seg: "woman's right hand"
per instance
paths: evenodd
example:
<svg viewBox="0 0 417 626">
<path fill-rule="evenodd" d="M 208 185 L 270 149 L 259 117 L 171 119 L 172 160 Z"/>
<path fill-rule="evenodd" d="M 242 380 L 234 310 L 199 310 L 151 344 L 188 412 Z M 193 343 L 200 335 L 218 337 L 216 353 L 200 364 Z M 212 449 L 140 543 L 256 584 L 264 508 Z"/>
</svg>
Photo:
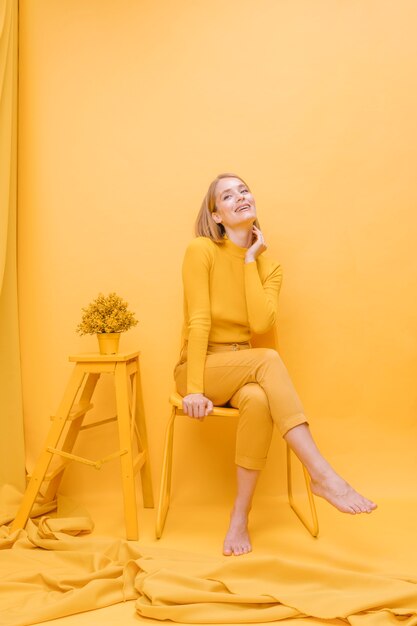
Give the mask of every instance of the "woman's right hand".
<svg viewBox="0 0 417 626">
<path fill-rule="evenodd" d="M 248 263 L 256 261 L 257 257 L 264 252 L 267 248 L 263 235 L 260 229 L 253 225 L 252 232 L 253 238 L 252 245 L 248 249 L 245 256 L 245 262 Z"/>
<path fill-rule="evenodd" d="M 200 393 L 193 393 L 186 395 L 183 399 L 183 410 L 184 414 L 196 419 L 203 420 L 205 416 L 212 412 L 213 408 L 213 402 Z"/>
</svg>

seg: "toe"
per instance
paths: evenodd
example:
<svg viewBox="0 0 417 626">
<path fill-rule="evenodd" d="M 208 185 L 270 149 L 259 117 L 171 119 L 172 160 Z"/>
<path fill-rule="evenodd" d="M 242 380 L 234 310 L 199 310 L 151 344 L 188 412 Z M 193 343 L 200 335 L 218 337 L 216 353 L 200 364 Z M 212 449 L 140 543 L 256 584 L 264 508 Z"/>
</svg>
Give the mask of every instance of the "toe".
<svg viewBox="0 0 417 626">
<path fill-rule="evenodd" d="M 230 556 L 234 553 L 233 552 L 232 548 L 228 545 L 224 545 L 223 552 L 224 555 L 226 556 Z"/>
<path fill-rule="evenodd" d="M 362 498 L 360 505 L 361 507 L 361 511 L 364 512 L 368 513 L 372 511 L 376 506 L 374 503 L 366 498 Z"/>
</svg>

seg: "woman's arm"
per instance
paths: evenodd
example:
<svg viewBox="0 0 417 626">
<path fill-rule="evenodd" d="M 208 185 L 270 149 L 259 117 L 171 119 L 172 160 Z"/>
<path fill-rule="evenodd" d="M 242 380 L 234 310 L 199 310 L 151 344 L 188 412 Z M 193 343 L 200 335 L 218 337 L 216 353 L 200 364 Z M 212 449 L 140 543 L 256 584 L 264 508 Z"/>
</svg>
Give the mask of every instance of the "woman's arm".
<svg viewBox="0 0 417 626">
<path fill-rule="evenodd" d="M 258 271 L 256 260 L 260 254 L 266 250 L 267 248 L 260 230 L 254 226 L 254 241 L 251 247 L 247 251 L 245 259 L 245 289 L 248 315 L 248 319 L 251 330 L 258 334 L 266 333 L 276 322 L 278 305 L 278 298 L 282 281 L 282 273 L 281 266 L 277 264 L 273 264 L 267 276 L 262 281 Z"/>
<path fill-rule="evenodd" d="M 187 394 L 183 400 L 183 411 L 189 416 L 201 419 L 211 411 L 213 407 L 211 401 L 204 396 L 204 370 L 208 340 L 211 324 L 210 295 L 209 289 L 210 271 L 213 258 L 210 241 L 200 237 L 193 240 L 186 250 L 183 265 L 183 279 L 185 302 L 188 320 L 187 375 Z"/>
</svg>

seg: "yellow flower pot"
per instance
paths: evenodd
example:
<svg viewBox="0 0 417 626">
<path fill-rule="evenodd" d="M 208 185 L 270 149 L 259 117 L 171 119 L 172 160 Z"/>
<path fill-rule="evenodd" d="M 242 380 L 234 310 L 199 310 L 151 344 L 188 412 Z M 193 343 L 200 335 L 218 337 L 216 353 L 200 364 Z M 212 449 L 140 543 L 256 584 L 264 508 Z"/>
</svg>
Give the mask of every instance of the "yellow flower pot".
<svg viewBox="0 0 417 626">
<path fill-rule="evenodd" d="M 97 335 L 99 347 L 100 354 L 107 355 L 116 354 L 118 351 L 120 337 L 120 333 L 99 333 Z"/>
</svg>

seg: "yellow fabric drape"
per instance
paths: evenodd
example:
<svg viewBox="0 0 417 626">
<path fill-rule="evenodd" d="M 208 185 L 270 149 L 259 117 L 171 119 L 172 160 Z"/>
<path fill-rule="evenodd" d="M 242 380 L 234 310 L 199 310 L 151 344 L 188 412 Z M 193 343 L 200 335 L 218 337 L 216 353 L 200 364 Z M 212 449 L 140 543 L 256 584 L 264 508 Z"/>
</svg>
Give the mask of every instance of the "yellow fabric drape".
<svg viewBox="0 0 417 626">
<path fill-rule="evenodd" d="M 44 515 L 37 523 L 29 519 L 26 529 L 9 534 L 8 526 L 0 526 L 0 626 L 25 626 L 112 605 L 129 600 L 136 600 L 136 611 L 142 618 L 187 623 L 260 623 L 308 617 L 320 620 L 341 620 L 355 626 L 417 625 L 417 579 L 413 563 L 387 567 L 382 574 L 378 561 L 358 551 L 346 554 L 331 542 L 300 549 L 293 540 L 282 544 L 278 553 L 258 556 L 254 553 L 236 559 L 227 557 L 179 551 L 158 546 L 112 538 L 85 536 L 93 530 L 93 524 L 86 510 L 67 497 L 58 496 L 57 516 Z M 0 502 L 5 521 L 12 516 L 19 497 L 17 490 L 6 488 L 0 491 Z"/>
<path fill-rule="evenodd" d="M 91 537 L 78 538 L 71 536 L 91 531 L 91 523 L 87 515 L 75 507 L 71 512 L 72 517 L 57 519 L 43 517 L 38 527 L 29 519 L 26 531 L 17 531 L 11 537 L 4 526 L 0 547 L 7 548 L 0 552 L 0 626 L 23 626 L 135 599 L 137 612 L 141 617 L 185 623 L 260 623 L 292 618 L 312 617 L 320 619 L 341 619 L 353 626 L 376 626 L 390 624 L 417 625 L 417 577 L 386 573 L 382 575 L 361 563 L 335 564 L 333 554 L 323 552 L 320 562 L 306 563 L 305 556 L 294 553 L 260 557 L 253 555 L 238 559 L 191 554 L 119 540 Z"/>
<path fill-rule="evenodd" d="M 24 470 L 25 466 L 20 367 L 18 321 L 16 249 L 17 120 L 18 11 L 17 0 L 1 0 L 0 5 L 0 330 L 0 424 L 2 436 L 0 438 L 0 483 L 10 483 L 20 488 L 24 486 Z"/>
</svg>

